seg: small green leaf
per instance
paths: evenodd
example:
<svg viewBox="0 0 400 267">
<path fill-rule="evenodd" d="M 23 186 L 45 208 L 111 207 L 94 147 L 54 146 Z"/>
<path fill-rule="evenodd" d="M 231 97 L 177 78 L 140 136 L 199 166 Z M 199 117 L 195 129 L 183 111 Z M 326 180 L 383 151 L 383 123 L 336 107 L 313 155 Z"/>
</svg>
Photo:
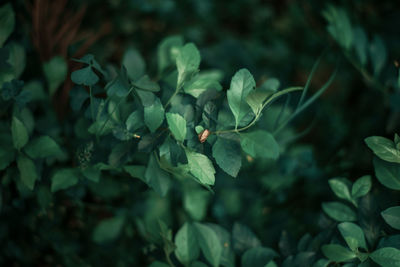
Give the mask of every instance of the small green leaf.
<svg viewBox="0 0 400 267">
<path fill-rule="evenodd" d="M 199 125 L 198 124 L 195 128 L 196 133 L 199 134 L 203 132 L 204 130 L 203 126 Z"/>
<path fill-rule="evenodd" d="M 255 247 L 247 250 L 243 255 L 241 261 L 241 266 L 244 267 L 263 267 L 274 258 L 278 256 L 278 254 L 273 250 L 269 248 L 261 247 Z"/>
<path fill-rule="evenodd" d="M 336 262 L 345 262 L 350 260 L 356 258 L 356 254 L 355 253 L 340 245 L 336 244 L 329 244 L 327 245 L 322 245 L 321 249 L 324 255 L 329 259 Z"/>
<path fill-rule="evenodd" d="M 51 182 L 51 192 L 53 193 L 57 191 L 66 189 L 75 185 L 78 183 L 78 177 L 76 171 L 73 169 L 61 169 L 56 172 L 52 177 Z"/>
<path fill-rule="evenodd" d="M 123 169 L 131 175 L 132 177 L 137 178 L 138 178 L 144 182 L 146 182 L 145 174 L 146 170 L 146 167 L 141 165 L 127 165 L 126 167 L 125 165 Z"/>
<path fill-rule="evenodd" d="M 329 180 L 329 184 L 332 190 L 335 194 L 338 197 L 347 200 L 351 201 L 351 199 L 350 192 L 348 187 L 341 179 L 335 178 Z"/>
<path fill-rule="evenodd" d="M 384 267 L 399 267 L 400 265 L 400 250 L 395 248 L 389 247 L 384 247 L 386 248 L 381 248 L 375 251 L 370 254 L 370 258 L 375 262 L 379 264 Z"/>
<path fill-rule="evenodd" d="M 27 130 L 25 126 L 18 118 L 14 117 L 12 119 L 11 130 L 14 147 L 19 150 L 26 145 L 29 139 L 28 131 Z"/>
<path fill-rule="evenodd" d="M 177 88 L 179 88 L 197 72 L 199 67 L 201 58 L 198 49 L 193 43 L 189 43 L 179 49 L 179 52 L 176 58 L 176 62 L 178 73 Z"/>
<path fill-rule="evenodd" d="M 357 225 L 353 223 L 349 222 L 343 222 L 338 225 L 338 228 L 342 236 L 351 250 L 356 252 L 358 248 L 362 248 L 366 250 L 367 250 L 367 247 L 363 230 Z"/>
<path fill-rule="evenodd" d="M 250 106 L 247 104 L 246 99 L 250 92 L 252 92 L 256 85 L 255 81 L 251 73 L 246 69 L 241 69 L 234 75 L 231 81 L 230 89 L 227 92 L 228 103 L 231 110 L 235 118 L 235 124 L 237 128 L 241 121 L 251 110 Z"/>
<path fill-rule="evenodd" d="M 144 124 L 143 113 L 138 110 L 136 110 L 132 112 L 128 117 L 125 124 L 126 124 L 126 129 L 127 127 L 128 131 L 134 132 L 144 126 Z"/>
<path fill-rule="evenodd" d="M 369 48 L 370 54 L 370 56 L 375 76 L 378 76 L 384 67 L 386 63 L 387 59 L 387 53 L 385 45 L 382 39 L 378 36 L 374 36 Z"/>
<path fill-rule="evenodd" d="M 246 226 L 239 223 L 235 223 L 232 230 L 232 237 L 234 250 L 238 253 L 242 253 L 251 248 L 258 247 L 262 246 L 260 241 L 252 231 Z"/>
<path fill-rule="evenodd" d="M 86 67 L 72 72 L 71 76 L 71 80 L 75 83 L 81 85 L 92 86 L 96 84 L 99 80 L 99 78 L 94 72 L 91 67 L 92 66 L 88 66 Z"/>
<path fill-rule="evenodd" d="M 53 156 L 57 156 L 58 154 L 62 153 L 62 151 L 58 144 L 50 137 L 48 136 L 42 136 L 37 138 L 36 138 L 29 142 L 25 149 L 24 149 L 27 155 L 34 159 L 39 158 L 44 158 Z"/>
<path fill-rule="evenodd" d="M 219 241 L 218 237 L 212 228 L 206 225 L 198 223 L 194 223 L 196 233 L 200 248 L 204 256 L 212 266 L 218 267 L 221 259 L 222 253 L 223 248 Z"/>
<path fill-rule="evenodd" d="M 137 80 L 144 75 L 146 67 L 145 61 L 137 50 L 133 48 L 129 48 L 124 54 L 123 56 L 122 63 L 123 65 L 126 69 L 128 77 L 132 80 L 135 81 Z"/>
<path fill-rule="evenodd" d="M 340 222 L 351 221 L 356 221 L 357 217 L 354 211 L 349 207 L 339 202 L 324 202 L 326 203 L 322 203 L 322 208 L 327 215 L 333 219 Z"/>
<path fill-rule="evenodd" d="M 397 230 L 400 230 L 400 206 L 396 206 L 387 209 L 381 212 L 381 215 L 387 224 L 388 224 L 392 227 Z"/>
<path fill-rule="evenodd" d="M 15 22 L 15 14 L 13 9 L 10 3 L 3 5 L 0 9 L 0 48 L 1 48 L 10 35 L 14 30 Z"/>
<path fill-rule="evenodd" d="M 351 193 L 353 198 L 358 198 L 366 195 L 370 191 L 372 184 L 370 175 L 365 175 L 367 176 L 363 176 L 356 180 L 352 187 L 352 193 Z"/>
<path fill-rule="evenodd" d="M 21 181 L 31 190 L 35 189 L 34 188 L 35 182 L 38 178 L 38 174 L 34 162 L 30 159 L 22 154 L 20 154 L 17 159 L 17 164 L 20 174 Z"/>
<path fill-rule="evenodd" d="M 134 85 L 142 90 L 153 92 L 157 92 L 160 91 L 160 86 L 155 82 L 149 79 L 148 75 L 143 75 L 139 80 L 134 83 Z"/>
<path fill-rule="evenodd" d="M 198 258 L 200 250 L 196 236 L 195 228 L 189 223 L 185 223 L 178 231 L 175 237 L 175 243 L 176 247 L 175 251 L 175 255 L 180 262 L 185 265 L 189 264 L 189 263 Z"/>
<path fill-rule="evenodd" d="M 192 174 L 203 184 L 209 185 L 213 185 L 215 182 L 215 175 L 214 177 L 215 171 L 214 166 L 208 157 L 202 154 L 198 153 L 188 150 L 186 150 L 187 160 L 188 158 L 189 169 Z"/>
<path fill-rule="evenodd" d="M 400 164 L 392 163 L 387 162 L 375 157 L 373 160 L 374 170 L 375 168 L 375 174 L 378 180 L 385 186 L 391 189 L 396 190 L 400 190 Z"/>
<path fill-rule="evenodd" d="M 154 154 L 153 153 L 150 157 L 145 173 L 145 178 L 148 185 L 152 188 L 159 194 L 164 197 L 168 192 L 171 186 L 171 179 L 169 174 L 165 171 L 161 169 Z"/>
<path fill-rule="evenodd" d="M 169 128 L 173 135 L 176 140 L 182 142 L 185 140 L 186 136 L 186 120 L 180 115 L 176 113 L 166 113 L 166 117 Z"/>
<path fill-rule="evenodd" d="M 367 138 L 366 137 L 365 141 L 368 146 L 375 154 L 376 155 L 383 160 L 390 162 L 396 163 L 400 163 L 400 150 L 397 149 L 394 143 L 394 142 L 389 139 L 383 137 L 377 136 L 372 136 Z"/>
<path fill-rule="evenodd" d="M 176 58 L 180 48 L 183 46 L 183 38 L 180 36 L 171 36 L 166 38 L 162 41 L 158 47 L 157 51 L 158 67 L 158 71 L 159 75 L 163 73 L 165 69 L 174 64 L 175 64 Z"/>
<path fill-rule="evenodd" d="M 331 5 L 325 10 L 324 10 L 323 14 L 325 18 L 329 23 L 327 27 L 328 31 L 337 42 L 343 47 L 348 50 L 350 49 L 353 43 L 353 38 L 352 27 L 348 16 L 344 9 L 340 8 Z"/>
<path fill-rule="evenodd" d="M 212 148 L 212 154 L 216 161 L 219 167 L 231 176 L 235 177 L 237 176 L 242 164 L 241 149 L 239 141 L 225 138 L 219 136 L 214 144 Z"/>
<path fill-rule="evenodd" d="M 257 115 L 262 111 L 262 107 L 264 102 L 267 98 L 273 94 L 273 92 L 271 91 L 265 91 L 258 89 L 251 91 L 248 95 L 246 99 L 247 104 L 249 105 L 255 115 Z"/>
<path fill-rule="evenodd" d="M 222 87 L 218 80 L 215 80 L 214 76 L 216 76 L 212 73 L 208 74 L 209 73 L 200 73 L 188 82 L 184 87 L 184 92 L 191 95 L 196 98 L 197 98 L 203 93 L 208 90 L 209 90 L 213 89 L 217 91 L 221 91 Z"/>
<path fill-rule="evenodd" d="M 43 69 L 48 83 L 50 96 L 54 95 L 54 94 L 59 86 L 63 83 L 67 75 L 67 64 L 65 60 L 60 56 L 55 56 L 50 60 L 44 63 L 43 64 Z"/>
<path fill-rule="evenodd" d="M 108 82 L 105 88 L 106 91 L 108 96 L 112 96 L 115 95 L 119 97 L 126 97 L 128 94 L 130 90 L 129 90 L 131 86 L 127 77 L 126 69 L 122 66 L 121 69 L 117 77 L 115 77 L 112 81 Z"/>
<path fill-rule="evenodd" d="M 146 125 L 152 133 L 156 131 L 161 125 L 164 120 L 164 109 L 159 99 L 157 97 L 151 106 L 145 106 L 144 109 L 144 121 Z"/>
<path fill-rule="evenodd" d="M 122 227 L 124 223 L 124 217 L 122 216 L 117 216 L 115 217 L 102 220 L 99 224 L 97 224 L 93 232 L 93 241 L 97 243 L 104 243 L 112 241 L 116 239 L 119 235 L 121 233 Z"/>
<path fill-rule="evenodd" d="M 253 157 L 258 158 L 262 158 L 277 159 L 279 156 L 279 152 L 280 148 L 273 135 L 265 131 L 260 130 L 256 130 L 256 131 L 249 133 L 240 134 L 240 141 L 242 149 L 248 154 Z"/>
</svg>

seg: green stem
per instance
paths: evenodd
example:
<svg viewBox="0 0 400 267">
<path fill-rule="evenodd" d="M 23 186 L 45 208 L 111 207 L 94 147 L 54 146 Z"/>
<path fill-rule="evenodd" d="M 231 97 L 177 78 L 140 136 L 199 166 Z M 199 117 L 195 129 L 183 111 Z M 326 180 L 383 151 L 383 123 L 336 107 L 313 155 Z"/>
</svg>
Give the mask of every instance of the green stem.
<svg viewBox="0 0 400 267">
<path fill-rule="evenodd" d="M 164 108 L 165 109 L 169 106 L 173 98 L 179 93 L 183 86 L 181 84 L 175 91 L 169 99 L 165 105 Z"/>
</svg>

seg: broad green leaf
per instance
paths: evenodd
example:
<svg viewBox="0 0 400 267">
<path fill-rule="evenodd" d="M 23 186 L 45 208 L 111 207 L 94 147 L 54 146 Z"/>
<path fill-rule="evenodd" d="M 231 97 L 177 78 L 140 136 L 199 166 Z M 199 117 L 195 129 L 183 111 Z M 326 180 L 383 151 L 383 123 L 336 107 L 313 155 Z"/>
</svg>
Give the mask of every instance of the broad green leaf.
<svg viewBox="0 0 400 267">
<path fill-rule="evenodd" d="M 202 72 L 193 78 L 187 83 L 185 84 L 184 88 L 184 92 L 191 95 L 196 98 L 197 98 L 203 93 L 208 90 L 209 90 L 213 89 L 217 91 L 221 91 L 222 87 L 218 80 L 216 80 L 213 73 L 204 73 Z"/>
<path fill-rule="evenodd" d="M 354 45 L 355 51 L 362 66 L 365 66 L 367 62 L 368 54 L 368 39 L 366 34 L 364 30 L 360 27 L 355 27 L 353 30 Z"/>
<path fill-rule="evenodd" d="M 400 250 L 395 248 L 389 247 L 384 247 L 386 248 L 381 248 L 375 251 L 370 254 L 370 258 L 375 262 L 379 264 L 384 267 L 399 267 L 400 265 Z"/>
<path fill-rule="evenodd" d="M 14 30 L 15 22 L 15 14 L 13 9 L 10 3 L 3 5 L 0 9 L 0 48 L 1 48 L 10 35 Z"/>
<path fill-rule="evenodd" d="M 391 189 L 396 190 L 400 190 L 400 164 L 387 162 L 375 157 L 373 160 L 374 170 L 375 168 L 375 174 L 378 180 L 385 186 Z"/>
<path fill-rule="evenodd" d="M 187 160 L 188 158 L 189 169 L 193 176 L 194 176 L 203 184 L 209 185 L 213 185 L 215 182 L 215 175 L 214 177 L 215 171 L 214 166 L 208 157 L 202 154 L 198 153 L 188 150 L 186 150 Z"/>
<path fill-rule="evenodd" d="M 62 153 L 62 151 L 58 144 L 50 137 L 48 136 L 41 136 L 39 137 L 34 139 L 29 142 L 26 146 L 24 150 L 28 156 L 35 159 L 38 158 L 43 158 L 60 155 L 58 154 Z"/>
<path fill-rule="evenodd" d="M 136 110 L 132 112 L 128 117 L 125 124 L 126 124 L 126 129 L 127 127 L 128 131 L 134 132 L 140 128 L 144 126 L 144 124 L 143 113 L 138 110 Z"/>
<path fill-rule="evenodd" d="M 353 223 L 347 222 L 343 222 L 338 225 L 338 228 L 342 236 L 351 250 L 356 252 L 358 248 L 362 248 L 366 250 L 367 250 L 367 247 L 363 230 L 357 225 Z"/>
<path fill-rule="evenodd" d="M 349 207 L 339 202 L 324 202 L 326 203 L 322 203 L 322 208 L 327 215 L 333 219 L 340 222 L 351 221 L 356 221 L 357 217 L 354 211 Z"/>
<path fill-rule="evenodd" d="M 201 221 L 205 217 L 207 210 L 207 206 L 210 198 L 210 194 L 208 191 L 200 189 L 193 189 L 191 190 L 185 190 L 185 192 L 183 200 L 183 204 L 185 211 L 189 213 L 189 214 L 193 220 Z"/>
<path fill-rule="evenodd" d="M 196 233 L 200 248 L 204 256 L 212 266 L 219 266 L 223 249 L 216 234 L 213 229 L 206 225 L 198 223 L 194 223 Z"/>
<path fill-rule="evenodd" d="M 71 80 L 75 83 L 79 85 L 93 86 L 94 85 L 99 81 L 99 78 L 92 69 L 91 66 L 88 66 L 81 69 L 72 72 L 71 76 Z"/>
<path fill-rule="evenodd" d="M 400 230 L 400 206 L 396 206 L 387 209 L 381 212 L 381 216 L 383 217 L 387 224 L 388 224 L 395 229 Z"/>
<path fill-rule="evenodd" d="M 87 168 L 82 169 L 82 175 L 89 180 L 93 182 L 99 182 L 101 174 L 101 170 L 92 166 L 85 167 Z"/>
<path fill-rule="evenodd" d="M 241 266 L 244 267 L 263 267 L 268 263 L 274 258 L 278 256 L 278 254 L 273 250 L 269 248 L 261 247 L 253 247 L 255 248 L 251 248 L 244 253 L 241 259 Z"/>
<path fill-rule="evenodd" d="M 375 154 L 376 155 L 383 160 L 390 162 L 396 163 L 400 163 L 400 150 L 398 150 L 395 146 L 394 142 L 389 139 L 383 137 L 377 136 L 373 136 L 365 139 L 365 141 L 368 146 Z"/>
<path fill-rule="evenodd" d="M 242 161 L 240 144 L 238 140 L 234 140 L 225 138 L 219 136 L 214 144 L 212 148 L 212 154 L 217 163 L 219 167 L 231 176 L 236 177 L 241 167 Z"/>
<path fill-rule="evenodd" d="M 267 98 L 273 94 L 273 92 L 269 91 L 259 90 L 261 89 L 257 89 L 252 91 L 251 91 L 246 98 L 246 101 L 247 103 L 250 107 L 255 115 L 257 115 L 262 111 L 262 107 L 264 102 Z"/>
<path fill-rule="evenodd" d="M 12 119 L 11 130 L 14 147 L 19 150 L 26 145 L 29 139 L 29 137 L 27 129 L 23 123 L 16 117 L 13 117 Z"/>
<path fill-rule="evenodd" d="M 198 258 L 200 250 L 196 236 L 195 228 L 189 223 L 185 223 L 178 231 L 175 237 L 175 243 L 176 247 L 175 251 L 175 255 L 180 262 L 185 265 L 189 264 L 189 263 Z"/>
<path fill-rule="evenodd" d="M 78 183 L 78 177 L 76 171 L 73 169 L 60 169 L 52 176 L 51 183 L 51 192 L 53 193 L 57 191 L 66 189 L 75 185 Z"/>
<path fill-rule="evenodd" d="M 139 80 L 134 83 L 134 85 L 142 90 L 153 92 L 157 92 L 160 91 L 160 87 L 157 82 L 152 81 L 147 75 L 143 75 Z"/>
<path fill-rule="evenodd" d="M 235 255 L 233 250 L 232 239 L 230 233 L 224 228 L 219 225 L 215 224 L 212 224 L 208 223 L 207 225 L 215 232 L 218 238 L 220 243 L 223 248 L 220 263 L 221 266 L 230 267 L 236 266 L 235 263 Z"/>
<path fill-rule="evenodd" d="M 123 169 L 131 175 L 132 177 L 137 178 L 138 178 L 144 182 L 146 182 L 145 174 L 146 170 L 146 167 L 141 165 L 127 165 L 126 167 L 125 165 Z"/>
<path fill-rule="evenodd" d="M 338 197 L 347 200 L 351 201 L 351 197 L 350 192 L 348 187 L 342 180 L 337 178 L 334 178 L 329 180 L 329 184 L 332 190 L 335 194 Z"/>
<path fill-rule="evenodd" d="M 97 224 L 93 232 L 93 236 L 92 237 L 94 242 L 99 243 L 104 243 L 109 242 L 114 240 L 118 237 L 121 232 L 124 222 L 124 217 L 122 216 L 117 216 L 115 217 L 102 220 L 99 224 Z"/>
<path fill-rule="evenodd" d="M 241 146 L 244 151 L 251 156 L 255 158 L 262 158 L 277 159 L 279 156 L 279 146 L 272 134 L 262 130 L 257 130 L 252 132 L 240 134 L 240 140 Z"/>
<path fill-rule="evenodd" d="M 240 124 L 241 120 L 245 117 L 245 115 L 251 111 L 251 107 L 247 104 L 246 99 L 250 92 L 252 92 L 256 85 L 255 81 L 251 73 L 246 69 L 241 69 L 234 75 L 231 81 L 230 89 L 227 92 L 228 103 L 231 110 L 235 118 L 235 122 L 236 128 Z"/>
<path fill-rule="evenodd" d="M 126 69 L 128 77 L 132 80 L 135 81 L 137 80 L 144 75 L 146 67 L 146 64 L 139 52 L 136 49 L 130 48 L 123 54 L 122 64 Z"/>
<path fill-rule="evenodd" d="M 385 45 L 382 40 L 379 36 L 375 36 L 370 44 L 370 45 L 369 49 L 371 61 L 373 68 L 375 77 L 376 76 L 380 74 L 380 73 L 383 69 L 386 63 L 387 59 L 387 53 Z"/>
<path fill-rule="evenodd" d="M 196 46 L 192 43 L 188 43 L 178 50 L 179 52 L 176 58 L 176 62 L 178 73 L 177 88 L 179 88 L 197 72 L 199 67 L 201 58 L 198 50 Z"/>
<path fill-rule="evenodd" d="M 164 120 L 164 109 L 159 99 L 157 97 L 151 106 L 145 106 L 144 109 L 144 121 L 146 125 L 152 133 L 156 131 L 161 125 Z"/>
<path fill-rule="evenodd" d="M 322 245 L 321 249 L 324 255 L 329 259 L 336 262 L 345 262 L 350 260 L 356 258 L 356 254 L 355 253 L 340 245 L 336 244 L 329 244 L 327 245 Z"/>
<path fill-rule="evenodd" d="M 176 58 L 179 52 L 179 50 L 183 45 L 183 38 L 180 36 L 171 36 L 166 38 L 162 41 L 158 47 L 157 51 L 158 67 L 158 71 L 159 75 L 163 73 L 166 68 L 174 64 L 175 64 Z"/>
<path fill-rule="evenodd" d="M 351 193 L 353 198 L 358 198 L 366 195 L 370 191 L 372 184 L 371 177 L 370 175 L 366 175 L 361 177 L 355 181 L 352 187 L 352 191 Z"/>
<path fill-rule="evenodd" d="M 158 163 L 155 154 L 151 155 L 145 172 L 145 178 L 148 185 L 153 188 L 156 192 L 162 196 L 165 196 L 168 192 L 171 186 L 171 179 L 169 174 L 165 171 L 161 169 Z"/>
<path fill-rule="evenodd" d="M 173 135 L 176 140 L 182 142 L 185 140 L 186 136 L 186 120 L 180 115 L 176 113 L 166 113 L 166 117 L 169 128 Z"/>
<path fill-rule="evenodd" d="M 51 96 L 55 93 L 57 89 L 64 81 L 67 75 L 67 64 L 65 60 L 60 56 L 56 56 L 44 63 L 43 62 L 43 67 L 44 73 L 46 77 L 49 88 L 50 97 Z"/>
<path fill-rule="evenodd" d="M 250 229 L 246 226 L 239 223 L 235 223 L 232 230 L 232 237 L 234 249 L 236 252 L 241 253 L 251 248 L 258 247 L 262 246 L 260 241 Z"/>
<path fill-rule="evenodd" d="M 30 159 L 22 154 L 20 154 L 17 159 L 17 164 L 20 174 L 21 181 L 31 190 L 35 189 L 34 188 L 35 182 L 38 178 L 38 174 L 34 162 Z"/>
</svg>

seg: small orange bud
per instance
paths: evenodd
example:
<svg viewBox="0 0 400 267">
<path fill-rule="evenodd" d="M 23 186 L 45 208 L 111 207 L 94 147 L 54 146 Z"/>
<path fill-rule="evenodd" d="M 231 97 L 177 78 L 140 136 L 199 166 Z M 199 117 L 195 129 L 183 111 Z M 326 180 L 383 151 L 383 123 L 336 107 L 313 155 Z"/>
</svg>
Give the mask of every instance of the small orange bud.
<svg viewBox="0 0 400 267">
<path fill-rule="evenodd" d="M 201 132 L 198 136 L 200 143 L 204 143 L 207 139 L 210 134 L 210 131 L 207 129 L 205 129 L 205 130 Z"/>
</svg>

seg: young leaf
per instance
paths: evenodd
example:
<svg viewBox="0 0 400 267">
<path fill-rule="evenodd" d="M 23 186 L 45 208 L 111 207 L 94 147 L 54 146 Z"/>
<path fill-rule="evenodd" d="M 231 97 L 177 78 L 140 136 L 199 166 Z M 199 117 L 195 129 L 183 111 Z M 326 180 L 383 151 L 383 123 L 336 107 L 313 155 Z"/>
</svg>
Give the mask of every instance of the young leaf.
<svg viewBox="0 0 400 267">
<path fill-rule="evenodd" d="M 145 106 L 144 109 L 144 121 L 146 125 L 152 133 L 156 131 L 160 126 L 164 120 L 164 109 L 159 99 L 157 97 L 151 106 Z"/>
<path fill-rule="evenodd" d="M 353 198 L 358 198 L 366 195 L 370 191 L 372 184 L 370 175 L 365 175 L 367 176 L 363 176 L 358 179 L 354 183 L 352 187 L 352 193 L 351 193 Z"/>
<path fill-rule="evenodd" d="M 81 69 L 72 72 L 71 76 L 71 80 L 75 83 L 79 85 L 93 86 L 94 85 L 99 81 L 99 78 L 92 69 L 91 66 L 88 66 Z"/>
<path fill-rule="evenodd" d="M 395 248 L 389 247 L 384 247 L 386 248 L 381 248 L 375 251 L 370 254 L 370 258 L 375 262 L 381 265 L 381 266 L 394 267 L 399 267 L 400 265 L 400 250 Z"/>
<path fill-rule="evenodd" d="M 178 73 L 177 88 L 181 87 L 185 81 L 189 80 L 194 73 L 198 70 L 200 64 L 200 60 L 201 60 L 200 54 L 196 46 L 192 43 L 189 43 L 179 49 L 179 52 L 176 58 L 176 62 Z"/>
<path fill-rule="evenodd" d="M 343 222 L 338 225 L 338 228 L 342 236 L 351 250 L 356 252 L 358 248 L 362 248 L 366 250 L 367 250 L 367 247 L 363 230 L 357 225 L 353 223 L 347 222 Z"/>
<path fill-rule="evenodd" d="M 75 170 L 73 169 L 61 169 L 56 172 L 52 177 L 51 182 L 51 192 L 53 193 L 57 191 L 66 189 L 73 186 L 78 183 L 78 178 Z"/>
<path fill-rule="evenodd" d="M 375 76 L 379 75 L 383 68 L 386 63 L 387 57 L 387 51 L 382 39 L 378 36 L 374 36 L 374 38 L 371 43 L 370 46 L 370 50 L 369 48 L 371 60 Z"/>
<path fill-rule="evenodd" d="M 25 126 L 18 118 L 14 117 L 12 119 L 11 130 L 14 147 L 19 150 L 26 145 L 29 139 L 28 131 L 27 130 Z"/>
<path fill-rule="evenodd" d="M 25 149 L 24 149 L 27 155 L 34 159 L 39 158 L 44 158 L 52 156 L 56 156 L 58 154 L 62 153 L 62 151 L 58 144 L 50 137 L 48 136 L 42 136 L 37 138 L 36 138 L 29 142 Z"/>
<path fill-rule="evenodd" d="M 15 14 L 13 9 L 10 3 L 3 5 L 0 9 L 0 48 L 1 48 L 10 35 L 14 30 L 15 22 Z"/>
<path fill-rule="evenodd" d="M 215 175 L 214 177 L 215 171 L 214 166 L 208 157 L 202 154 L 191 151 L 186 149 L 186 153 L 188 161 L 190 172 L 203 184 L 209 185 L 213 185 L 215 182 Z"/>
<path fill-rule="evenodd" d="M 176 140 L 182 142 L 185 140 L 186 136 L 186 120 L 180 115 L 176 113 L 166 113 L 166 117 L 169 128 L 173 135 Z"/>
<path fill-rule="evenodd" d="M 392 227 L 397 230 L 400 230 L 400 206 L 396 206 L 387 209 L 381 212 L 381 215 L 387 224 L 388 224 Z"/>
<path fill-rule="evenodd" d="M 177 258 L 182 264 L 187 265 L 192 261 L 198 258 L 200 250 L 196 236 L 195 228 L 189 223 L 185 223 L 178 231 L 175 237 L 175 246 L 176 244 L 175 254 Z"/>
<path fill-rule="evenodd" d="M 216 161 L 219 167 L 231 176 L 236 177 L 241 167 L 242 162 L 241 161 L 242 157 L 241 156 L 241 150 L 239 141 L 225 138 L 219 136 L 214 144 L 212 148 L 212 154 Z"/>
<path fill-rule="evenodd" d="M 43 64 L 43 69 L 48 83 L 50 96 L 54 95 L 57 89 L 65 79 L 67 75 L 67 64 L 65 60 L 60 56 L 56 56 L 51 59 Z"/>
<path fill-rule="evenodd" d="M 356 254 L 355 253 L 340 245 L 336 244 L 330 244 L 326 245 L 322 245 L 321 249 L 324 255 L 329 259 L 336 262 L 344 262 L 356 258 Z"/>
<path fill-rule="evenodd" d="M 373 160 L 374 170 L 375 168 L 375 174 L 378 180 L 385 186 L 391 189 L 396 190 L 400 190 L 400 164 L 392 163 L 387 162 L 375 157 Z"/>
<path fill-rule="evenodd" d="M 116 216 L 116 217 L 105 219 L 95 226 L 92 237 L 94 242 L 99 243 L 104 243 L 112 241 L 118 237 L 122 229 L 122 227 L 124 223 L 124 217 L 122 216 Z"/>
<path fill-rule="evenodd" d="M 241 69 L 234 75 L 231 81 L 230 89 L 227 92 L 228 103 L 231 110 L 235 118 L 235 122 L 236 128 L 244 117 L 250 110 L 250 106 L 246 102 L 247 97 L 251 91 L 255 88 L 256 83 L 251 73 L 246 69 Z"/>
<path fill-rule="evenodd" d="M 383 137 L 377 136 L 372 136 L 367 138 L 366 137 L 365 141 L 368 146 L 375 154 L 376 155 L 383 160 L 390 162 L 396 163 L 400 163 L 400 150 L 398 150 L 395 146 L 394 142 L 389 139 Z"/>
<path fill-rule="evenodd" d="M 349 189 L 347 185 L 341 180 L 337 178 L 335 178 L 329 180 L 329 184 L 332 190 L 335 194 L 338 197 L 347 200 L 351 201 L 351 198 Z"/>
<path fill-rule="evenodd" d="M 240 141 L 242 149 L 248 154 L 253 157 L 257 158 L 262 158 L 277 159 L 279 156 L 279 151 L 280 149 L 278 144 L 272 134 L 265 131 L 260 130 L 256 130 L 256 131 L 249 133 L 240 134 Z"/>
<path fill-rule="evenodd" d="M 171 184 L 171 179 L 169 174 L 165 171 L 161 169 L 154 154 L 153 153 L 150 157 L 146 170 L 145 174 L 145 178 L 148 185 L 153 188 L 156 192 L 162 196 L 165 196 L 168 192 L 170 188 Z"/>
<path fill-rule="evenodd" d="M 21 181 L 31 190 L 35 189 L 34 188 L 35 182 L 38 178 L 38 174 L 34 162 L 30 159 L 22 154 L 20 154 L 17 159 L 17 164 L 20 174 Z"/>
<path fill-rule="evenodd" d="M 324 202 L 326 203 L 322 203 L 322 208 L 327 215 L 333 219 L 340 222 L 351 221 L 356 221 L 357 217 L 354 211 L 346 205 L 343 204 L 339 202 Z"/>
<path fill-rule="evenodd" d="M 206 225 L 198 223 L 194 223 L 195 228 L 200 248 L 204 256 L 212 266 L 219 266 L 223 249 L 216 234 L 213 229 Z"/>
</svg>

